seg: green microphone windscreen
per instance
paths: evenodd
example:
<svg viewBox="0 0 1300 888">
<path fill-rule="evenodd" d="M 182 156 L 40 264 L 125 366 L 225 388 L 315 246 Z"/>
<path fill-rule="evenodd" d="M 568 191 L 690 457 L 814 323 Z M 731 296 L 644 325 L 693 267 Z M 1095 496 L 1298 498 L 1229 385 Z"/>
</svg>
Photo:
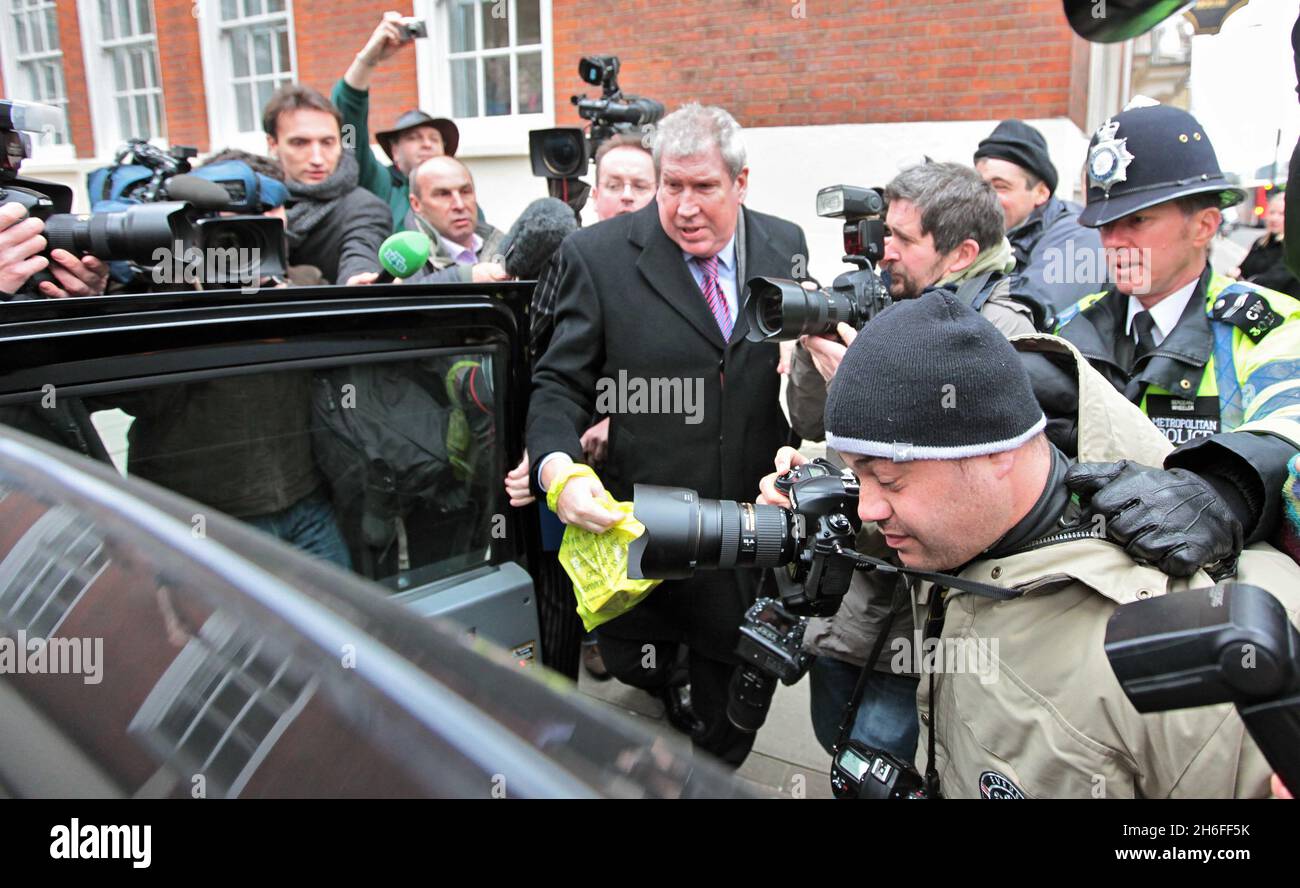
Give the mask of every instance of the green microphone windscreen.
<svg viewBox="0 0 1300 888">
<path fill-rule="evenodd" d="M 404 278 L 415 274 L 425 265 L 432 249 L 431 240 L 420 231 L 403 231 L 392 235 L 384 241 L 379 250 L 378 259 L 383 269 L 395 278 Z"/>
</svg>

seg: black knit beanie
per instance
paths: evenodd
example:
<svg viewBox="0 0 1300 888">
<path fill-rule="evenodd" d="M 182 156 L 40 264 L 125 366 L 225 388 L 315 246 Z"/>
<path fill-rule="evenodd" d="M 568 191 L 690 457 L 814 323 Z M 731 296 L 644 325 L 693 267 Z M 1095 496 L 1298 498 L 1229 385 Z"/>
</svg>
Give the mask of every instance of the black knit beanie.
<svg viewBox="0 0 1300 888">
<path fill-rule="evenodd" d="M 959 459 L 1016 449 L 1044 429 L 1045 421 L 1017 352 L 994 326 L 945 290 L 932 290 L 916 299 L 898 301 L 866 324 L 848 350 L 832 381 L 825 410 L 827 444 L 841 452 L 907 461 L 917 459 Z"/>
<path fill-rule="evenodd" d="M 1044 181 L 1050 192 L 1055 192 L 1059 180 L 1057 171 L 1051 160 L 1046 141 L 1040 131 L 1018 119 L 1010 119 L 1001 122 L 989 136 L 980 142 L 974 155 L 975 162 L 984 157 L 989 157 L 1007 160 L 1031 172 Z"/>
</svg>

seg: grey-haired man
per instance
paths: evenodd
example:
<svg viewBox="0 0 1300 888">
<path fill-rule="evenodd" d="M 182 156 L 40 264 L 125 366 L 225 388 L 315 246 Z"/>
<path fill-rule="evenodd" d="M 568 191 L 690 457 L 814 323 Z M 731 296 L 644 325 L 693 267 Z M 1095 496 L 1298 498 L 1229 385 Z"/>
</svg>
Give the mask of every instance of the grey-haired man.
<svg viewBox="0 0 1300 888">
<path fill-rule="evenodd" d="M 757 275 L 790 277 L 794 264 L 808 257 L 806 241 L 798 226 L 743 207 L 749 175 L 739 125 L 724 109 L 690 104 L 665 117 L 657 128 L 653 154 L 659 181 L 658 199 L 636 212 L 618 216 L 572 234 L 560 249 L 555 333 L 535 372 L 526 448 L 535 459 L 534 482 L 544 491 L 584 458 L 580 438 L 595 411 L 598 385 L 614 379 L 671 379 L 703 396 L 691 411 L 682 403 L 656 412 L 612 411 L 608 451 L 599 479 L 568 477 L 557 505 L 561 520 L 599 533 L 620 517 L 599 505 L 606 488 L 617 500 L 631 500 L 635 482 L 693 487 L 704 497 L 748 499 L 789 430 L 779 403 L 778 348 L 748 341 L 740 304 L 745 279 Z M 730 725 L 724 712 L 741 616 L 754 597 L 757 577 L 753 572 L 703 572 L 690 581 L 666 581 L 632 611 L 601 626 L 598 636 L 607 667 L 620 680 L 663 695 L 673 718 L 672 688 L 689 678 L 693 705 L 700 724 L 691 730 L 694 742 L 732 765 L 742 762 L 754 739 Z M 674 669 L 681 656 L 686 662 L 685 675 Z"/>
</svg>

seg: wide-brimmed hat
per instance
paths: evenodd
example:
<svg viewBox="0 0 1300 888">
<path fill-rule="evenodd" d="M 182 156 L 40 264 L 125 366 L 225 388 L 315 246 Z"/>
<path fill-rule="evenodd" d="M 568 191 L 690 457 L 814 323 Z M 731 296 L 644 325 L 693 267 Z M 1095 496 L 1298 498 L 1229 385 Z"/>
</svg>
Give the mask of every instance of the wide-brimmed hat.
<svg viewBox="0 0 1300 888">
<path fill-rule="evenodd" d="M 445 118 L 435 118 L 416 108 L 404 112 L 400 115 L 392 128 L 375 134 L 376 140 L 391 160 L 393 159 L 392 144 L 402 133 L 420 126 L 433 126 L 441 135 L 444 147 L 444 153 L 448 156 L 454 156 L 458 147 L 459 133 L 457 126 L 452 120 Z"/>
</svg>

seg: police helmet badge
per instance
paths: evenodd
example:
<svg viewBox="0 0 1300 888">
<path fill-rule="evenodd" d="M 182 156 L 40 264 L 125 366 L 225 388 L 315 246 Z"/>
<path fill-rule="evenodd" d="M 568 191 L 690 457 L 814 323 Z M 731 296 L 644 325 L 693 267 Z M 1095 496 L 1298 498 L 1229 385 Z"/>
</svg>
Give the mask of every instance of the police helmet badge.
<svg viewBox="0 0 1300 888">
<path fill-rule="evenodd" d="M 1115 139 L 1119 123 L 1113 119 L 1108 119 L 1098 130 L 1096 135 L 1097 141 L 1090 151 L 1088 161 L 1088 172 L 1090 184 L 1102 188 L 1107 198 L 1113 185 L 1127 178 L 1126 172 L 1129 165 L 1135 158 L 1127 149 L 1125 138 Z"/>
</svg>

